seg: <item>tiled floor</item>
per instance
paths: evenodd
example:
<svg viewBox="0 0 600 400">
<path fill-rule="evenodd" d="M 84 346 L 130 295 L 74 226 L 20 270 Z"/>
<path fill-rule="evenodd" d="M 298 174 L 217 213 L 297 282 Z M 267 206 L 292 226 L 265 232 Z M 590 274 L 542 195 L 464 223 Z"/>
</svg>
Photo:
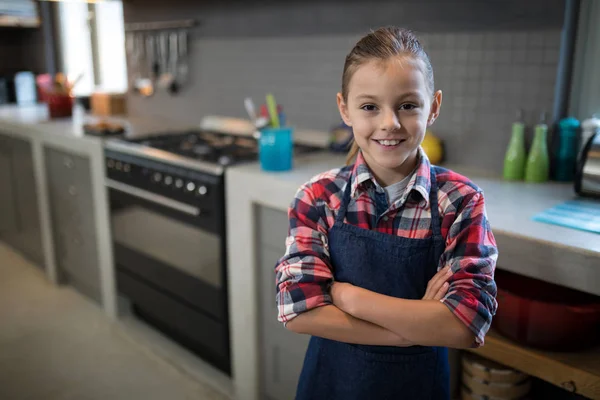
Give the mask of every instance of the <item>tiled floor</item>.
<svg viewBox="0 0 600 400">
<path fill-rule="evenodd" d="M 0 400 L 117 400 L 190 399 L 225 400 L 229 397 L 195 379 L 145 347 L 133 340 L 128 328 L 107 318 L 98 307 L 90 303 L 68 287 L 57 288 L 46 281 L 42 272 L 0 242 Z"/>
</svg>

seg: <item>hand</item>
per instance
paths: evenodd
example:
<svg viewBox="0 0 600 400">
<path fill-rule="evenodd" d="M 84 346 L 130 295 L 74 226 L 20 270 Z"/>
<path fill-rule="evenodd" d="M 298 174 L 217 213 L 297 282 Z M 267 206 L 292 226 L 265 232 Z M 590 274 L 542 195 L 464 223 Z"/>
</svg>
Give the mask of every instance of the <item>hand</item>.
<svg viewBox="0 0 600 400">
<path fill-rule="evenodd" d="M 422 300 L 441 300 L 447 292 L 449 287 L 448 278 L 452 275 L 452 271 L 450 266 L 446 266 L 436 273 L 433 278 L 429 281 L 427 285 L 426 292 Z"/>
<path fill-rule="evenodd" d="M 334 305 L 343 311 L 350 313 L 350 310 L 352 302 L 352 297 L 356 292 L 358 288 L 350 283 L 338 282 L 333 282 L 330 291 Z"/>
</svg>

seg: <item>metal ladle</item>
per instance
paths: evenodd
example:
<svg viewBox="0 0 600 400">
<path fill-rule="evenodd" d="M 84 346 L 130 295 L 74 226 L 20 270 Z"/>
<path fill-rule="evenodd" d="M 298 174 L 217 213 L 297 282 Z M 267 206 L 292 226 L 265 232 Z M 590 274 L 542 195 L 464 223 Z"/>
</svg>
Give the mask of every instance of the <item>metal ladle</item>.
<svg viewBox="0 0 600 400">
<path fill-rule="evenodd" d="M 158 64 L 156 61 L 156 45 L 154 36 L 151 34 L 147 34 L 149 35 L 145 38 L 146 56 L 146 62 L 148 70 L 146 71 L 148 77 L 140 80 L 140 85 L 139 89 L 140 93 L 146 97 L 149 97 L 153 95 L 155 91 L 154 87 L 154 83 L 159 69 Z"/>
</svg>

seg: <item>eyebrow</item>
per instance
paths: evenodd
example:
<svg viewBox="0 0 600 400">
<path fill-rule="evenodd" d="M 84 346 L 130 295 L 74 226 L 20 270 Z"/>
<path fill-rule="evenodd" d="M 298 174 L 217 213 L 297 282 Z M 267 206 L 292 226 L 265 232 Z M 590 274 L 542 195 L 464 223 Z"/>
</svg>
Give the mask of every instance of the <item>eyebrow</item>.
<svg viewBox="0 0 600 400">
<path fill-rule="evenodd" d="M 402 95 L 397 98 L 400 99 L 404 99 L 410 97 L 414 97 L 421 98 L 421 96 L 419 92 L 411 91 L 409 92 L 403 93 Z M 378 100 L 378 97 L 374 95 L 368 94 L 361 94 L 356 97 L 357 100 L 363 100 L 361 99 L 368 100 Z"/>
</svg>

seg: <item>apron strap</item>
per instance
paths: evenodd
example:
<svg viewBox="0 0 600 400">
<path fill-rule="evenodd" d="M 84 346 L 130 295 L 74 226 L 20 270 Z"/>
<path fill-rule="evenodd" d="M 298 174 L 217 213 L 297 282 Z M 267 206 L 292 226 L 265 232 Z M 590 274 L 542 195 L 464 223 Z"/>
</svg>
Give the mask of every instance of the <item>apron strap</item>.
<svg viewBox="0 0 600 400">
<path fill-rule="evenodd" d="M 438 199 L 438 188 L 436 179 L 436 175 L 434 167 L 430 167 L 430 186 L 429 197 L 431 217 L 431 223 L 433 235 L 437 237 L 442 237 L 441 228 L 441 223 L 439 214 Z"/>
<path fill-rule="evenodd" d="M 431 184 L 429 195 L 431 219 L 431 225 L 434 243 L 434 251 L 435 263 L 431 266 L 435 269 L 432 272 L 432 277 L 435 273 L 440 259 L 445 250 L 445 239 L 442 234 L 441 229 L 441 220 L 439 212 L 438 197 L 438 188 L 435 169 L 432 165 L 430 168 L 430 186 Z"/>
</svg>

